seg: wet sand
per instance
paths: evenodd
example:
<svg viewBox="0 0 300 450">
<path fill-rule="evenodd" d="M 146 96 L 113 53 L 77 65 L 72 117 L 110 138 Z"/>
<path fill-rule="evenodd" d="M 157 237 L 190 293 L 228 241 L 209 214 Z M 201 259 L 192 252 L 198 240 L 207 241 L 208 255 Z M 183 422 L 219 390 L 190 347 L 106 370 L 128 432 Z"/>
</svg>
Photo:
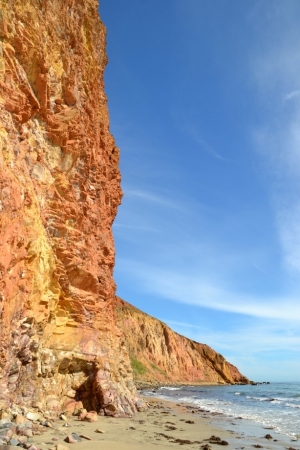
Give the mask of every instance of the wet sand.
<svg viewBox="0 0 300 450">
<path fill-rule="evenodd" d="M 57 444 L 62 444 L 70 448 L 86 450 L 132 450 L 136 449 L 153 450 L 184 447 L 189 449 L 218 450 L 222 448 L 242 450 L 261 448 L 273 450 L 289 448 L 300 449 L 300 445 L 296 442 L 291 442 L 290 438 L 277 434 L 272 430 L 265 429 L 249 421 L 236 418 L 230 418 L 220 415 L 199 410 L 187 405 L 181 405 L 171 402 L 148 397 L 144 398 L 149 405 L 148 411 L 139 413 L 132 418 L 119 419 L 99 416 L 97 422 L 91 423 L 80 421 L 77 417 L 68 418 L 68 427 L 64 426 L 66 422 L 59 420 L 53 423 L 54 428 L 48 428 L 39 436 L 34 436 L 32 440 L 34 445 L 41 449 L 56 450 Z M 63 440 L 72 433 L 76 433 L 82 436 L 82 441 L 74 444 L 67 443 Z M 267 434 L 272 435 L 270 439 L 264 438 Z M 100 434 L 97 429 L 104 431 Z M 217 439 L 210 439 L 213 435 Z"/>
</svg>

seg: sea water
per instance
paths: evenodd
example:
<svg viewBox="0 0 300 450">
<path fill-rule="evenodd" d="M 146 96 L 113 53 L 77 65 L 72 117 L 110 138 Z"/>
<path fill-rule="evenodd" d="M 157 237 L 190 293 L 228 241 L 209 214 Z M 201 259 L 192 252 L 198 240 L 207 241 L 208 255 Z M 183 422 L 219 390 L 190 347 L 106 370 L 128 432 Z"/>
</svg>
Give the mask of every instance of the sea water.
<svg viewBox="0 0 300 450">
<path fill-rule="evenodd" d="M 160 388 L 155 394 L 151 391 L 143 391 L 144 395 L 159 397 L 163 399 L 193 405 L 207 411 L 220 413 L 229 417 L 249 419 L 265 427 L 271 427 L 276 431 L 296 439 L 300 438 L 300 382 L 294 383 L 276 383 L 253 385 L 200 386 L 164 387 Z"/>
</svg>

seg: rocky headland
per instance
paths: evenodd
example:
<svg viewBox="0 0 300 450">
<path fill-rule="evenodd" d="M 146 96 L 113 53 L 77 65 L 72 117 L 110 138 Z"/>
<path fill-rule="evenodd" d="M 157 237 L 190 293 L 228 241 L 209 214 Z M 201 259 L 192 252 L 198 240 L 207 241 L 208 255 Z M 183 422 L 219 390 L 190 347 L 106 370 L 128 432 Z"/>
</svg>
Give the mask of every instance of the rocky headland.
<svg viewBox="0 0 300 450">
<path fill-rule="evenodd" d="M 145 407 L 135 388 L 134 379 L 193 383 L 197 381 L 220 383 L 249 382 L 221 356 L 207 346 L 193 342 L 171 331 L 168 327 L 116 298 L 113 276 L 115 250 L 111 227 L 122 197 L 119 167 L 119 151 L 110 132 L 106 97 L 104 91 L 103 73 L 107 62 L 105 47 L 106 31 L 100 19 L 97 0 L 0 0 L 0 343 L 0 410 L 22 415 L 35 410 L 46 414 L 75 413 L 85 408 L 103 415 L 128 416 Z M 129 322 L 133 332 L 125 338 L 122 330 Z"/>
<path fill-rule="evenodd" d="M 205 344 L 195 342 L 175 332 L 164 323 L 117 297 L 116 313 L 119 327 L 124 331 L 126 342 L 130 357 L 136 384 L 140 387 L 173 384 L 248 384 L 249 380 L 239 372 L 237 368 L 231 364 L 221 355 Z"/>
</svg>

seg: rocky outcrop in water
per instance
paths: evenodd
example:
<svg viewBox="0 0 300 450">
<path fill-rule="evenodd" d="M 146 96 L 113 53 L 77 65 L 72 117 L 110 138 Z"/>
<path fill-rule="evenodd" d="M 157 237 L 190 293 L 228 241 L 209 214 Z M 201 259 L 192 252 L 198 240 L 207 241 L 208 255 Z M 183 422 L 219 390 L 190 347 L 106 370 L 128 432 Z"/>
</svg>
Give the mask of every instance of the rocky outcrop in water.
<svg viewBox="0 0 300 450">
<path fill-rule="evenodd" d="M 232 384 L 239 383 L 251 383 L 248 379 L 240 373 L 237 368 L 225 360 L 225 358 L 207 345 L 198 343 L 178 334 L 172 330 L 164 323 L 146 314 L 118 297 L 117 302 L 117 314 L 119 327 L 123 329 L 126 336 L 126 342 L 130 355 L 136 381 L 143 383 L 147 382 L 151 384 L 162 383 L 185 383 L 189 384 L 206 383 L 228 383 Z"/>
<path fill-rule="evenodd" d="M 14 403 L 34 406 L 54 411 L 63 409 L 72 411 L 82 404 L 86 407 L 106 414 L 119 415 L 130 414 L 141 406 L 133 383 L 130 364 L 122 333 L 116 326 L 114 307 L 115 285 L 112 276 L 115 252 L 111 228 L 121 197 L 118 149 L 110 133 L 106 98 L 104 92 L 103 74 L 107 59 L 105 51 L 105 29 L 99 18 L 97 0 L 0 0 L 0 292 L 0 408 L 7 408 Z"/>
</svg>

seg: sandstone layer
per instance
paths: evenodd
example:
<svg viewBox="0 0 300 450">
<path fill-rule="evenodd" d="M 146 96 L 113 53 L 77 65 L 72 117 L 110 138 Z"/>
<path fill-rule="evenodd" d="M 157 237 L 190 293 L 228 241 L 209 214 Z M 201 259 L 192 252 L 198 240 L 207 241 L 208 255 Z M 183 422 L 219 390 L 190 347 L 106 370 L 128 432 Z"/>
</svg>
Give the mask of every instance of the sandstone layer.
<svg viewBox="0 0 300 450">
<path fill-rule="evenodd" d="M 237 368 L 225 360 L 225 358 L 207 345 L 195 342 L 175 332 L 162 322 L 150 316 L 121 299 L 117 297 L 117 310 L 118 324 L 125 331 L 127 345 L 136 381 L 153 383 L 155 381 L 162 383 L 185 383 L 189 384 L 206 383 L 228 383 L 232 384 L 241 383 L 251 383 L 248 379 L 240 373 Z"/>
<path fill-rule="evenodd" d="M 9 407 L 14 403 L 53 410 L 72 410 L 81 405 L 110 415 L 125 415 L 136 411 L 139 401 L 132 379 L 132 372 L 122 333 L 116 325 L 114 306 L 115 286 L 112 276 L 115 252 L 111 228 L 122 195 L 120 187 L 119 152 L 110 133 L 106 98 L 104 92 L 103 74 L 107 59 L 105 51 L 105 29 L 99 18 L 97 0 L 0 0 L 0 273 L 0 409 Z"/>
</svg>

